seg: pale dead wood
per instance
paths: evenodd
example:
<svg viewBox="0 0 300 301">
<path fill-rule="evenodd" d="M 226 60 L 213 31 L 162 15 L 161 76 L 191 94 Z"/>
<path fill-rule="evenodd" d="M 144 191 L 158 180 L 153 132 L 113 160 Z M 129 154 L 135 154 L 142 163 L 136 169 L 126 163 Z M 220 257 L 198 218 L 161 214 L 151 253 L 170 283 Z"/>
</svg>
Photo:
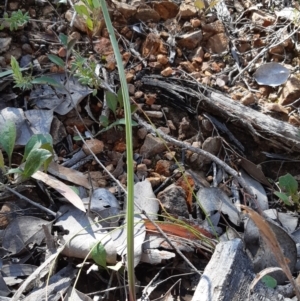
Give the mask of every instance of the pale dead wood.
<svg viewBox="0 0 300 301">
<path fill-rule="evenodd" d="M 211 113 L 227 119 L 228 121 L 238 125 L 249 131 L 255 140 L 259 138 L 266 140 L 270 144 L 278 149 L 283 149 L 288 152 L 300 152 L 300 141 L 299 128 L 296 127 L 286 122 L 281 121 L 264 114 L 231 99 L 220 93 L 212 92 L 209 96 L 204 98 L 200 103 L 200 107 L 204 108 Z"/>
<path fill-rule="evenodd" d="M 277 290 L 269 289 L 259 283 L 255 288 L 253 294 L 249 295 L 251 283 L 255 276 L 253 271 L 252 262 L 243 250 L 243 242 L 239 239 L 235 239 L 230 241 L 224 242 L 218 244 L 210 261 L 206 267 L 193 296 L 192 301 L 233 301 L 248 300 L 252 301 L 265 300 L 270 300 L 275 301 L 284 300 L 284 298 L 275 291 Z"/>
</svg>

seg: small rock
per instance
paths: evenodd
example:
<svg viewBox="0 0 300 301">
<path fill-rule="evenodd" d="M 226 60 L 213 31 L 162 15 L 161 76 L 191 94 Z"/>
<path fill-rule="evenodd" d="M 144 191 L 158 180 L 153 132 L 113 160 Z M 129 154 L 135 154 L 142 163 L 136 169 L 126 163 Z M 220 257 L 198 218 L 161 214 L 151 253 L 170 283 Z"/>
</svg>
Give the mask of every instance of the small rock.
<svg viewBox="0 0 300 301">
<path fill-rule="evenodd" d="M 126 82 L 129 83 L 134 79 L 135 75 L 131 72 L 127 72 L 126 75 Z"/>
<path fill-rule="evenodd" d="M 225 30 L 223 23 L 219 20 L 216 21 L 208 24 L 203 24 L 201 27 L 204 33 L 205 32 L 214 33 L 214 34 L 219 33 L 223 33 Z"/>
<path fill-rule="evenodd" d="M 164 156 L 166 159 L 170 161 L 175 159 L 176 157 L 176 152 L 174 151 L 169 151 L 171 152 L 166 152 Z"/>
<path fill-rule="evenodd" d="M 201 23 L 202 22 L 198 19 L 195 18 L 190 21 L 193 28 L 197 28 L 200 27 Z"/>
<path fill-rule="evenodd" d="M 157 196 L 166 212 L 172 215 L 184 217 L 188 218 L 189 214 L 187 205 L 186 200 L 186 194 L 183 188 L 180 187 L 173 184 L 169 186 L 164 190 L 157 195 Z"/>
<path fill-rule="evenodd" d="M 160 15 L 153 9 L 149 6 L 145 4 L 141 3 L 143 4 L 140 4 L 135 15 L 135 17 L 139 20 L 143 22 L 147 22 L 151 21 L 155 23 L 159 21 L 160 19 Z"/>
<path fill-rule="evenodd" d="M 169 61 L 168 57 L 166 55 L 160 54 L 157 56 L 157 62 L 158 62 L 163 65 L 166 65 Z"/>
<path fill-rule="evenodd" d="M 205 119 L 202 120 L 201 123 L 204 129 L 209 132 L 212 132 L 214 128 L 211 122 L 209 121 L 211 120 L 209 120 L 205 118 Z"/>
<path fill-rule="evenodd" d="M 163 117 L 163 113 L 159 111 L 144 111 L 145 114 L 150 118 L 154 118 L 161 119 Z"/>
<path fill-rule="evenodd" d="M 38 60 L 39 64 L 43 65 L 49 63 L 49 59 L 47 55 L 42 55 L 40 56 L 39 56 L 37 60 Z"/>
<path fill-rule="evenodd" d="M 217 155 L 222 145 L 221 139 L 218 137 L 208 137 L 203 143 L 202 149 L 214 155 Z M 211 163 L 211 159 L 201 155 L 199 155 L 198 159 L 198 163 L 201 164 L 207 164 Z"/>
<path fill-rule="evenodd" d="M 197 14 L 197 9 L 194 4 L 195 3 L 181 3 L 179 10 L 179 15 L 183 18 L 192 18 L 196 16 Z"/>
<path fill-rule="evenodd" d="M 6 66 L 5 58 L 2 56 L 0 56 L 0 65 L 2 68 L 6 68 L 7 64 Z"/>
<path fill-rule="evenodd" d="M 126 143 L 122 140 L 118 141 L 116 141 L 113 148 L 113 151 L 117 152 L 122 153 L 125 151 L 126 151 Z"/>
<path fill-rule="evenodd" d="M 33 52 L 33 50 L 29 44 L 26 43 L 22 45 L 22 49 L 24 52 L 28 54 L 32 54 Z"/>
<path fill-rule="evenodd" d="M 19 9 L 19 7 L 20 3 L 18 2 L 10 2 L 9 0 L 8 5 L 8 9 L 11 11 L 15 11 Z"/>
<path fill-rule="evenodd" d="M 220 87 L 221 88 L 225 86 L 225 81 L 218 77 L 216 80 L 216 85 Z"/>
<path fill-rule="evenodd" d="M 251 92 L 248 93 L 239 101 L 243 104 L 247 106 L 248 105 L 254 104 L 256 101 L 255 97 L 254 96 Z"/>
<path fill-rule="evenodd" d="M 203 36 L 201 30 L 199 30 L 197 31 L 179 36 L 178 45 L 179 47 L 183 47 L 189 49 L 193 49 L 197 47 L 201 41 Z"/>
<path fill-rule="evenodd" d="M 163 41 L 159 36 L 159 35 L 153 33 L 149 33 L 146 38 L 145 41 L 142 46 L 142 55 L 143 57 L 147 57 L 151 55 L 154 55 L 154 60 L 156 60 L 156 56 L 159 54 L 166 54 L 168 53 L 167 50 L 164 45 Z"/>
<path fill-rule="evenodd" d="M 133 16 L 137 13 L 137 7 L 135 7 L 126 3 L 118 1 L 113 1 L 114 5 L 115 5 L 117 10 L 127 19 Z"/>
<path fill-rule="evenodd" d="M 143 145 L 140 150 L 140 154 L 145 156 L 145 158 L 149 158 L 166 150 L 165 142 L 163 141 L 158 137 L 154 137 L 153 135 L 149 134 L 146 137 L 146 138 Z"/>
<path fill-rule="evenodd" d="M 11 44 L 12 38 L 10 37 L 6 38 L 0 38 L 0 53 L 2 53 L 8 50 Z"/>
<path fill-rule="evenodd" d="M 149 159 L 143 159 L 142 162 L 144 164 L 146 164 L 146 166 L 150 166 L 152 163 L 153 162 Z"/>
<path fill-rule="evenodd" d="M 260 10 L 261 11 L 254 11 L 251 16 L 251 19 L 253 23 L 255 23 L 260 26 L 267 27 L 273 24 L 275 24 L 274 23 L 276 19 L 272 16 Z"/>
<path fill-rule="evenodd" d="M 167 120 L 167 124 L 169 129 L 173 131 L 176 131 L 176 128 L 172 120 Z"/>
<path fill-rule="evenodd" d="M 173 71 L 171 67 L 169 67 L 165 68 L 165 69 L 161 71 L 161 75 L 167 77 L 172 75 Z"/>
<path fill-rule="evenodd" d="M 134 95 L 135 93 L 135 86 L 132 84 L 128 84 L 128 90 L 130 95 Z"/>
<path fill-rule="evenodd" d="M 137 93 L 136 91 L 134 95 L 135 99 L 138 99 L 144 96 L 144 93 L 141 91 L 137 91 Z"/>
<path fill-rule="evenodd" d="M 48 16 L 50 14 L 54 12 L 54 7 L 49 5 L 50 6 L 45 6 L 42 10 L 42 15 L 44 16 Z"/>
<path fill-rule="evenodd" d="M 19 65 L 21 68 L 26 67 L 28 67 L 32 61 L 33 59 L 34 58 L 30 55 L 28 54 L 23 56 L 22 56 L 20 60 Z"/>
<path fill-rule="evenodd" d="M 224 52 L 228 49 L 229 41 L 225 33 L 219 33 L 209 38 L 208 43 L 207 41 L 207 46 L 210 50 L 212 52 L 218 54 L 220 54 Z"/>
<path fill-rule="evenodd" d="M 58 56 L 62 58 L 66 57 L 67 52 L 65 48 L 66 47 L 60 47 L 57 54 L 58 54 Z"/>
<path fill-rule="evenodd" d="M 88 139 L 90 140 L 86 140 L 86 144 L 87 144 L 94 154 L 98 154 L 102 152 L 104 147 L 104 146 L 103 142 L 97 139 Z M 85 144 L 84 144 L 82 148 L 84 152 L 88 155 L 91 154 L 91 153 Z"/>
<path fill-rule="evenodd" d="M 170 169 L 172 162 L 165 160 L 158 160 L 155 167 L 155 172 L 156 172 L 161 175 L 168 177 L 171 175 Z"/>
<path fill-rule="evenodd" d="M 30 7 L 28 10 L 29 14 L 31 18 L 36 18 L 36 10 L 34 8 Z"/>
<path fill-rule="evenodd" d="M 139 129 L 138 130 L 137 134 L 139 139 L 144 139 L 146 137 L 147 133 L 148 133 L 146 128 L 143 127 Z"/>
<path fill-rule="evenodd" d="M 300 80 L 299 76 L 295 75 L 291 75 L 291 76 L 284 85 L 282 89 L 281 93 L 279 97 L 279 104 L 283 105 L 287 105 L 291 103 L 300 97 Z"/>
<path fill-rule="evenodd" d="M 9 64 L 11 60 L 11 56 L 14 56 L 16 60 L 19 60 L 22 55 L 22 50 L 18 46 L 12 45 L 14 46 L 11 46 L 10 50 L 4 54 L 5 59 L 8 64 Z"/>
<path fill-rule="evenodd" d="M 150 106 L 152 110 L 157 111 L 161 110 L 162 107 L 160 106 L 162 105 L 154 104 Z"/>
<path fill-rule="evenodd" d="M 148 174 L 148 169 L 146 165 L 147 164 L 138 164 L 136 170 L 136 174 L 140 181 L 141 180 L 145 180 L 143 179 L 147 178 Z"/>
<path fill-rule="evenodd" d="M 188 61 L 184 61 L 186 62 L 181 62 L 180 65 L 184 71 L 189 72 L 187 73 L 191 73 L 195 71 L 195 69 L 192 63 Z"/>
<path fill-rule="evenodd" d="M 87 32 L 87 30 L 86 21 L 81 17 L 77 14 L 75 18 L 74 17 L 73 25 L 74 27 L 82 32 Z M 65 17 L 69 23 L 71 22 L 73 18 L 74 12 L 73 10 L 69 10 L 65 13 Z"/>
<path fill-rule="evenodd" d="M 158 130 L 162 131 L 163 133 L 168 135 L 169 133 L 170 135 L 170 129 L 167 127 L 158 127 Z"/>
<path fill-rule="evenodd" d="M 146 104 L 151 106 L 152 105 L 156 102 L 157 95 L 154 93 L 147 93 L 149 94 L 145 94 L 145 102 Z"/>
<path fill-rule="evenodd" d="M 160 18 L 164 20 L 168 20 L 176 17 L 177 13 L 178 15 L 179 8 L 177 4 L 171 1 L 162 1 L 160 2 L 155 2 L 153 3 L 153 7 L 158 14 L 159 14 Z"/>
<path fill-rule="evenodd" d="M 75 31 L 73 31 L 68 37 L 68 41 L 75 40 L 79 41 L 81 38 L 81 34 L 79 32 Z"/>
<path fill-rule="evenodd" d="M 243 53 L 251 49 L 251 43 L 250 45 L 249 41 L 238 41 L 237 45 L 235 46 L 237 46 L 237 50 L 241 53 Z"/>
<path fill-rule="evenodd" d="M 152 187 L 156 187 L 162 183 L 166 178 L 162 176 L 150 176 L 152 177 L 148 177 L 147 180 L 151 183 Z"/>
</svg>

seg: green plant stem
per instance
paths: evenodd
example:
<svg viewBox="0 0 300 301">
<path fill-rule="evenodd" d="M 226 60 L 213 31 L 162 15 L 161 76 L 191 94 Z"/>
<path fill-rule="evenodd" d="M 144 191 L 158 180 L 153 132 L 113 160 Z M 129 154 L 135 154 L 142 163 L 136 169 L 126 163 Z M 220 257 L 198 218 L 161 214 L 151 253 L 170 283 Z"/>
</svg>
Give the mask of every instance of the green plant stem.
<svg viewBox="0 0 300 301">
<path fill-rule="evenodd" d="M 122 59 L 120 54 L 118 45 L 108 11 L 105 0 L 100 0 L 102 10 L 104 18 L 110 38 L 114 52 L 120 77 L 122 93 L 124 102 L 125 125 L 126 139 L 127 168 L 127 206 L 126 211 L 127 233 L 127 258 L 128 272 L 129 294 L 129 299 L 132 301 L 136 300 L 135 293 L 134 257 L 134 185 L 133 158 L 132 130 L 131 117 L 131 112 L 128 88 L 125 75 Z"/>
</svg>

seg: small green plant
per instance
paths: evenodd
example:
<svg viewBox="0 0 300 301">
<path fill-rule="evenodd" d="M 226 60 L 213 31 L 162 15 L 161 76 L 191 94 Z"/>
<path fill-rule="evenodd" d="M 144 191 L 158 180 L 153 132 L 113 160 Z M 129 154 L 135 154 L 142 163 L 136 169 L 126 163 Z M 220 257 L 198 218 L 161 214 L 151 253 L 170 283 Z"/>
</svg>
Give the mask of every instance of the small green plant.
<svg viewBox="0 0 300 301">
<path fill-rule="evenodd" d="M 88 28 L 88 33 L 90 37 L 102 28 L 103 24 L 104 25 L 100 18 L 101 8 L 100 2 L 96 0 L 83 0 L 84 5 L 82 4 L 78 5 L 74 5 L 75 10 L 78 15 L 85 19 L 87 30 Z"/>
<path fill-rule="evenodd" d="M 9 25 L 10 31 L 17 30 L 21 28 L 28 23 L 28 22 L 30 18 L 27 12 L 23 14 L 23 13 L 20 9 L 17 11 L 12 12 L 11 16 L 9 17 L 10 16 L 6 13 L 4 13 L 4 23 L 1 24 L 0 29 L 2 29 L 5 27 L 5 23 Z"/>
<path fill-rule="evenodd" d="M 299 205 L 300 197 L 300 195 L 298 191 L 298 183 L 294 177 L 290 174 L 289 173 L 285 175 L 280 177 L 279 178 L 279 186 L 281 190 L 281 192 L 274 192 L 274 194 L 280 198 L 287 206 Z"/>
<path fill-rule="evenodd" d="M 113 93 L 110 91 L 106 91 L 105 96 L 106 94 L 106 99 L 107 105 L 114 115 L 117 120 L 111 123 L 109 119 L 105 116 L 100 116 L 100 123 L 104 128 L 98 134 L 102 132 L 106 131 L 112 128 L 113 127 L 121 125 L 126 125 L 126 123 L 125 118 L 118 118 L 118 115 L 123 114 L 124 106 L 124 102 L 123 98 L 122 91 L 120 88 L 117 93 L 117 94 Z M 137 109 L 136 105 L 131 105 L 130 107 L 132 115 Z M 137 126 L 138 124 L 134 121 L 132 119 L 132 126 Z"/>
<path fill-rule="evenodd" d="M 15 58 L 16 57 L 11 56 L 11 65 L 13 74 L 13 78 L 15 82 L 15 87 L 19 88 L 23 90 L 28 90 L 32 88 L 33 84 L 32 82 L 33 78 L 31 75 L 23 76 L 19 64 Z"/>
<path fill-rule="evenodd" d="M 15 125 L 12 121 L 8 121 L 3 127 L 0 132 L 0 145 L 7 154 L 9 161 L 9 167 L 8 174 L 16 173 L 21 175 L 21 180 L 25 180 L 29 178 L 43 165 L 44 169 L 47 169 L 52 159 L 53 155 L 53 145 L 52 138 L 50 134 L 36 134 L 32 136 L 26 145 L 23 158 L 22 163 L 20 167 L 11 169 L 11 159 L 16 139 L 16 129 Z M 1 166 L 2 168 L 5 166 Z"/>
</svg>

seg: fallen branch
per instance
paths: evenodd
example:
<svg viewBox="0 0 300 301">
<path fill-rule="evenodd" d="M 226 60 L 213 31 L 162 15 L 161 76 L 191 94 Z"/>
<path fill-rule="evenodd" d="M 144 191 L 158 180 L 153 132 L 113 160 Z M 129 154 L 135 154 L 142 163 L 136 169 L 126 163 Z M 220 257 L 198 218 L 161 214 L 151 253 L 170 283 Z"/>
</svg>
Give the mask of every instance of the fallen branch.
<svg viewBox="0 0 300 301">
<path fill-rule="evenodd" d="M 191 151 L 192 152 L 202 155 L 210 159 L 217 164 L 223 168 L 228 174 L 232 175 L 245 190 L 254 200 L 256 198 L 255 197 L 251 189 L 240 174 L 229 166 L 223 161 L 217 157 L 210 153 L 204 150 L 190 146 L 181 141 L 179 141 L 172 137 L 166 134 L 161 131 L 154 128 L 143 120 L 136 114 L 134 114 L 134 116 L 140 125 L 144 127 L 150 132 L 156 134 L 158 134 L 162 139 L 171 143 L 181 148 L 185 148 Z"/>
</svg>

